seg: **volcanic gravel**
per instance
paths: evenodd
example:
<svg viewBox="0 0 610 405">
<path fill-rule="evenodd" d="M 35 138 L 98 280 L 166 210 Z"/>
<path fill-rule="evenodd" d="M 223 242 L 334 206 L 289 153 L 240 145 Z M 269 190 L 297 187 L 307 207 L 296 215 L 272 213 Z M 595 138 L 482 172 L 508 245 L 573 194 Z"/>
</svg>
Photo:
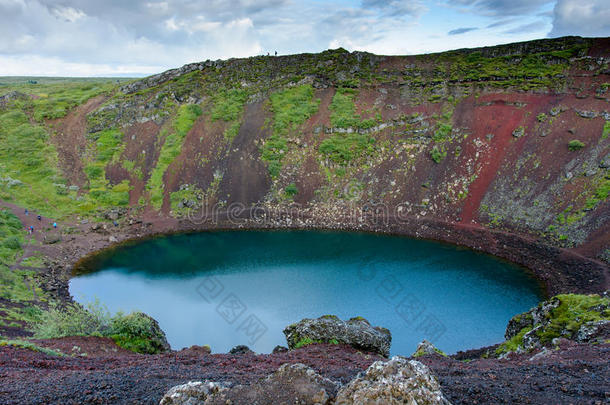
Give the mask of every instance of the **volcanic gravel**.
<svg viewBox="0 0 610 405">
<path fill-rule="evenodd" d="M 224 383 L 250 384 L 268 375 L 285 363 L 304 363 L 326 377 L 345 383 L 381 357 L 359 352 L 347 346 L 335 345 L 314 345 L 288 352 L 273 354 L 210 354 L 197 347 L 160 355 L 138 355 L 119 349 L 105 338 L 66 338 L 39 343 L 74 355 L 70 357 L 55 357 L 32 351 L 8 346 L 0 347 L 0 404 L 152 404 L 157 403 L 166 391 L 173 386 L 189 381 L 206 379 Z M 547 355 L 530 361 L 532 354 L 512 356 L 508 359 L 480 359 L 466 361 L 434 355 L 417 358 L 430 367 L 438 377 L 445 395 L 454 404 L 466 403 L 603 404 L 610 402 L 610 345 L 580 345 L 564 342 L 559 350 L 553 350 Z"/>
</svg>

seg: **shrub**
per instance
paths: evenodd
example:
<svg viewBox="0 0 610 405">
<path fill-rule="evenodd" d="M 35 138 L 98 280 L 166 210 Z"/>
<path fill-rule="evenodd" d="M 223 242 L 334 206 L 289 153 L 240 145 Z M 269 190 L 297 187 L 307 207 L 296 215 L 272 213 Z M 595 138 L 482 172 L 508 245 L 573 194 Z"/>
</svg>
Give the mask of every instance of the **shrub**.
<svg viewBox="0 0 610 405">
<path fill-rule="evenodd" d="M 295 184 L 294 183 L 290 183 L 285 189 L 285 193 L 289 196 L 293 196 L 297 194 L 298 192 L 298 190 Z"/>
<path fill-rule="evenodd" d="M 132 351 L 145 354 L 153 354 L 163 352 L 169 348 L 164 334 L 154 319 L 144 313 L 138 312 L 131 313 L 126 315 L 119 312 L 111 320 L 110 328 L 108 334 L 115 342 L 119 346 Z"/>
<path fill-rule="evenodd" d="M 87 305 L 88 310 L 76 305 L 68 305 L 62 308 L 56 305 L 51 306 L 48 311 L 42 313 L 40 322 L 34 325 L 34 337 L 41 339 L 59 338 L 69 336 L 86 336 L 95 335 L 102 336 L 108 331 L 111 321 L 111 317 L 107 309 L 96 300 L 96 301 Z"/>
<path fill-rule="evenodd" d="M 568 144 L 568 149 L 571 151 L 576 151 L 582 149 L 585 145 L 584 143 L 578 140 L 571 140 Z"/>
<path fill-rule="evenodd" d="M 441 147 L 440 149 L 438 146 L 434 146 L 430 153 L 431 157 L 434 162 L 438 164 L 439 163 L 447 156 L 447 152 Z"/>
<path fill-rule="evenodd" d="M 88 304 L 86 309 L 77 305 L 68 305 L 62 308 L 55 305 L 51 306 L 49 310 L 42 313 L 40 321 L 34 325 L 34 337 L 40 339 L 47 339 L 71 336 L 102 336 L 112 338 L 118 346 L 139 353 L 152 354 L 166 351 L 169 347 L 164 334 L 154 319 L 141 312 L 135 312 L 126 315 L 120 312 L 112 317 L 107 309 L 98 300 Z"/>
</svg>

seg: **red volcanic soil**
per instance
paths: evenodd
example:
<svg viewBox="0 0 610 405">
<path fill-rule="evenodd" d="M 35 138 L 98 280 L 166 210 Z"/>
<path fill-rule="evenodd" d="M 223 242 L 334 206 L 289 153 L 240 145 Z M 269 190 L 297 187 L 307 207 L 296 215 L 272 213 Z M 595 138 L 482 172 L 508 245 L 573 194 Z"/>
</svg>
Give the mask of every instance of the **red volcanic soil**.
<svg viewBox="0 0 610 405">
<path fill-rule="evenodd" d="M 116 348 L 110 340 L 102 338 L 65 338 L 39 343 L 74 355 L 74 357 L 55 357 L 25 349 L 10 347 L 0 347 L 0 404 L 35 404 L 39 403 L 72 404 L 92 403 L 101 404 L 156 404 L 170 387 L 190 381 L 208 380 L 233 384 L 249 385 L 272 373 L 281 365 L 287 363 L 304 363 L 324 376 L 344 384 L 381 357 L 359 352 L 347 346 L 321 344 L 283 353 L 254 355 L 208 354 L 205 350 L 196 347 L 162 355 L 139 355 Z M 476 403 L 603 404 L 610 400 L 610 345 L 578 345 L 564 340 L 559 350 L 532 360 L 533 354 L 517 355 L 505 360 L 491 359 L 478 359 L 466 362 L 461 360 L 434 355 L 417 358 L 428 365 L 437 376 L 446 397 L 453 403 Z"/>
</svg>

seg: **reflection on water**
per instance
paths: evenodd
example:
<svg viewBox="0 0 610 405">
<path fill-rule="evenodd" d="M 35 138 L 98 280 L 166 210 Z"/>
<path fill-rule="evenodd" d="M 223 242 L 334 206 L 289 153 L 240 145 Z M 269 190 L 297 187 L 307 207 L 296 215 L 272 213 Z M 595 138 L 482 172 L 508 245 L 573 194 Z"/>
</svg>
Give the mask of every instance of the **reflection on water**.
<svg viewBox="0 0 610 405">
<path fill-rule="evenodd" d="M 225 352 L 239 344 L 246 344 L 258 352 L 270 352 L 277 344 L 286 345 L 282 331 L 285 326 L 303 318 L 334 314 L 344 319 L 362 315 L 373 324 L 386 327 L 393 333 L 392 354 L 410 355 L 419 341 L 426 338 L 447 353 L 502 342 L 507 321 L 514 315 L 533 307 L 541 296 L 537 283 L 520 268 L 488 256 L 443 244 L 397 237 L 352 233 L 300 231 L 265 232 L 261 231 L 218 231 L 165 237 L 125 246 L 98 256 L 87 264 L 89 272 L 71 280 L 70 291 L 77 301 L 86 302 L 98 297 L 112 311 L 142 310 L 158 320 L 173 348 L 177 349 L 195 344 L 209 344 L 214 352 Z"/>
</svg>

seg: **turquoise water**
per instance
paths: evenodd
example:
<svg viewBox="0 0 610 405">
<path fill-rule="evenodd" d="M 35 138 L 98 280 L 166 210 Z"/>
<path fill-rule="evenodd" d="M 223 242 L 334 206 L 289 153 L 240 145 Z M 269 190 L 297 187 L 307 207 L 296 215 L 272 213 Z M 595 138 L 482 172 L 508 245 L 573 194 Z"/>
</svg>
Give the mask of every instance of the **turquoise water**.
<svg viewBox="0 0 610 405">
<path fill-rule="evenodd" d="M 286 344 L 282 331 L 284 327 L 303 318 L 334 314 L 344 319 L 362 315 L 373 324 L 386 327 L 392 332 L 392 354 L 410 355 L 423 338 L 430 340 L 442 350 L 449 353 L 501 342 L 508 319 L 535 306 L 542 296 L 536 281 L 520 268 L 486 255 L 444 244 L 384 235 L 310 231 L 216 231 L 194 234 L 169 236 L 126 245 L 99 255 L 85 264 L 87 272 L 70 280 L 70 291 L 77 301 L 84 303 L 98 298 L 113 312 L 139 310 L 149 314 L 158 320 L 173 348 L 178 349 L 195 344 L 209 344 L 214 352 L 226 352 L 236 345 L 245 344 L 257 352 L 268 353 L 276 346 Z"/>
</svg>

